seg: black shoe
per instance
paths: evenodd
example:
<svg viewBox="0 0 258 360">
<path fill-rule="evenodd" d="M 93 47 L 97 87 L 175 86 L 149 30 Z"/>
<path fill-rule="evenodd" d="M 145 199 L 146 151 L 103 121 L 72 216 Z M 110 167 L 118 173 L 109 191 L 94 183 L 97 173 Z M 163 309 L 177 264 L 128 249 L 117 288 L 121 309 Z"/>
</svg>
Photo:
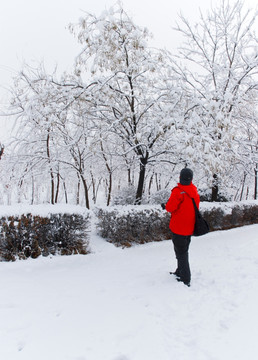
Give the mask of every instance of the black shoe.
<svg viewBox="0 0 258 360">
<path fill-rule="evenodd" d="M 184 281 L 183 279 L 179 278 L 177 278 L 178 283 L 179 282 L 183 282 L 186 286 L 190 287 L 190 281 Z"/>
<path fill-rule="evenodd" d="M 174 272 L 170 272 L 171 275 L 175 275 L 176 277 L 180 277 L 179 271 L 177 270 Z"/>
</svg>

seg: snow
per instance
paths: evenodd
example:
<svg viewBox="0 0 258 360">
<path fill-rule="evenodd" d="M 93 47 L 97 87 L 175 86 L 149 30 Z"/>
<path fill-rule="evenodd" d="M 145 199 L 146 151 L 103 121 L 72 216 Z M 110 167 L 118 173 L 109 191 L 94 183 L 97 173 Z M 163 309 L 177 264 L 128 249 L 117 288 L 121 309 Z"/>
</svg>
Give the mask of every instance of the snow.
<svg viewBox="0 0 258 360">
<path fill-rule="evenodd" d="M 226 216 L 232 214 L 232 210 L 236 207 L 243 208 L 247 207 L 258 206 L 258 200 L 246 200 L 239 202 L 234 201 L 228 202 L 200 202 L 200 208 L 201 212 L 207 211 L 211 211 L 214 209 L 221 209 Z M 147 204 L 143 205 L 137 205 L 137 208 L 133 205 L 125 205 L 105 206 L 101 206 L 101 209 L 104 209 L 105 212 L 111 212 L 115 211 L 123 216 L 132 212 L 140 211 L 141 212 L 145 210 L 152 210 L 154 209 L 159 210 L 161 209 L 160 205 Z M 1 205 L 0 207 L 0 215 L 1 213 Z"/>
<path fill-rule="evenodd" d="M 0 205 L 0 217 L 16 216 L 20 216 L 23 214 L 31 214 L 35 216 L 39 216 L 46 217 L 50 216 L 52 214 L 64 214 L 62 213 L 71 214 L 76 214 L 85 215 L 90 212 L 84 207 L 75 205 L 61 204 L 63 203 L 52 205 L 41 204 L 37 205 L 32 205 L 21 203 L 11 205 Z"/>
<path fill-rule="evenodd" d="M 1 290 L 0 305 L 0 358 L 7 360 L 129 360 L 178 360 L 231 360 L 255 359 L 258 352 L 257 304 L 258 300 L 258 224 L 225 231 L 213 232 L 199 238 L 192 238 L 190 250 L 190 261 L 192 272 L 192 284 L 190 288 L 176 281 L 168 272 L 175 269 L 175 260 L 171 241 L 156 242 L 125 249 L 118 248 L 100 238 L 93 232 L 91 239 L 91 255 L 85 255 L 48 257 L 10 263 L 0 262 L 0 286 Z"/>
<path fill-rule="evenodd" d="M 0 217 L 15 216 L 19 216 L 23 214 L 31 213 L 32 215 L 47 216 L 51 214 L 67 213 L 68 214 L 79 214 L 84 215 L 89 213 L 89 210 L 82 206 L 77 205 L 63 204 L 61 203 L 53 205 L 40 204 L 38 205 L 32 205 L 21 203 L 10 205 L 0 205 Z M 237 206 L 241 207 L 252 206 L 258 205 L 258 200 L 245 200 L 247 201 L 235 202 L 200 202 L 200 211 L 206 211 L 204 210 L 210 211 L 213 209 L 219 208 L 226 214 L 231 214 L 233 208 Z M 155 210 L 161 210 L 160 205 L 147 204 L 143 205 L 139 205 L 136 207 L 133 205 L 127 205 L 105 206 L 102 203 L 101 207 L 95 206 L 96 209 L 102 208 L 106 212 L 111 212 L 115 211 L 124 216 L 132 212 L 157 209 Z"/>
</svg>

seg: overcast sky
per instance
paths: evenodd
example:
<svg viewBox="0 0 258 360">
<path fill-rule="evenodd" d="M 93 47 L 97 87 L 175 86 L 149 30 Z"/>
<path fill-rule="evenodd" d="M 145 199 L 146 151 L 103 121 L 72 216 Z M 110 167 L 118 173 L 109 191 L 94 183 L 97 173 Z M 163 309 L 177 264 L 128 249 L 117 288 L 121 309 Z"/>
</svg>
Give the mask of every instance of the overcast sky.
<svg viewBox="0 0 258 360">
<path fill-rule="evenodd" d="M 99 14 L 104 10 L 115 4 L 116 0 L 1 0 L 0 9 L 0 45 L 1 49 L 0 66 L 0 106 L 7 102 L 7 90 L 12 83 L 12 77 L 21 69 L 23 62 L 31 64 L 44 60 L 47 68 L 51 71 L 56 63 L 61 71 L 71 68 L 75 57 L 78 53 L 79 47 L 76 41 L 66 28 L 70 22 L 74 23 L 83 15 L 83 11 Z M 123 0 L 121 4 L 137 25 L 147 27 L 154 35 L 155 46 L 167 48 L 171 50 L 179 45 L 178 40 L 178 34 L 172 30 L 180 11 L 193 22 L 198 21 L 200 9 L 204 14 L 211 5 L 220 4 L 220 0 L 134 0 Z M 249 8 L 257 8 L 257 0 L 243 0 Z M 3 121 L 0 116 L 0 133 Z"/>
</svg>

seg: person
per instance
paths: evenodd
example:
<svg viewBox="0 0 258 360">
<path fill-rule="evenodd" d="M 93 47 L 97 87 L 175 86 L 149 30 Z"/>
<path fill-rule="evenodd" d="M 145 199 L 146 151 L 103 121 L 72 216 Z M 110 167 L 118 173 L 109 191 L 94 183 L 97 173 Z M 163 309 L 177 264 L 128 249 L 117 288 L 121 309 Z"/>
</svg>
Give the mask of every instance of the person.
<svg viewBox="0 0 258 360">
<path fill-rule="evenodd" d="M 177 261 L 177 269 L 172 274 L 176 275 L 177 280 L 183 282 L 185 285 L 190 286 L 191 278 L 191 273 L 189 263 L 189 247 L 191 240 L 191 235 L 193 234 L 195 222 L 195 212 L 192 200 L 193 197 L 197 206 L 199 209 L 200 198 L 196 186 L 192 183 L 193 175 L 193 171 L 188 168 L 183 168 L 180 173 L 180 177 L 178 185 L 172 189 L 171 195 L 166 204 L 161 204 L 162 208 L 171 213 L 171 218 L 169 226 L 172 233 L 172 238 L 175 254 Z"/>
</svg>

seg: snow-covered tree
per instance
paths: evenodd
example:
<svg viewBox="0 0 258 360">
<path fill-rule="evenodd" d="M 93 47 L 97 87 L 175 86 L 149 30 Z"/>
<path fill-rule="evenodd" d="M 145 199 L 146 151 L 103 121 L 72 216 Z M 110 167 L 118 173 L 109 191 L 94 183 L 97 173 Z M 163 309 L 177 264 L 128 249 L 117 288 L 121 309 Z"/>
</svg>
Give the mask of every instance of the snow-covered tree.
<svg viewBox="0 0 258 360">
<path fill-rule="evenodd" d="M 82 49 L 77 59 L 77 72 L 90 71 L 93 76 L 98 77 L 99 91 L 96 95 L 98 117 L 101 124 L 102 131 L 107 131 L 121 139 L 125 149 L 118 148 L 117 152 L 123 157 L 123 152 L 134 152 L 139 163 L 139 176 L 136 194 L 136 204 L 141 202 L 147 164 L 151 161 L 157 160 L 165 151 L 162 143 L 164 138 L 174 125 L 181 92 L 174 86 L 172 77 L 168 77 L 168 68 L 165 52 L 152 49 L 148 47 L 149 31 L 136 26 L 120 5 L 98 16 L 88 14 L 75 25 L 70 25 L 71 30 L 82 45 Z"/>
<path fill-rule="evenodd" d="M 59 193 L 61 180 L 65 183 L 65 179 L 71 171 L 75 171 L 83 185 L 85 196 L 85 204 L 89 208 L 88 189 L 86 182 L 86 166 L 85 161 L 90 157 L 87 145 L 90 125 L 86 113 L 85 101 L 87 104 L 86 86 L 81 87 L 79 79 L 64 74 L 59 81 L 53 76 L 46 73 L 42 65 L 35 69 L 27 67 L 17 77 L 13 91 L 12 111 L 17 115 L 17 125 L 15 145 L 16 152 L 15 165 L 21 173 L 21 179 L 30 176 L 42 179 L 44 173 L 50 176 L 50 202 L 53 204 L 57 202 Z M 84 102 L 83 113 L 81 111 L 81 102 Z"/>
<path fill-rule="evenodd" d="M 194 27 L 182 16 L 177 29 L 186 39 L 177 58 L 162 50 L 154 49 L 147 44 L 150 38 L 149 31 L 136 25 L 119 4 L 98 16 L 87 14 L 76 24 L 70 25 L 70 29 L 82 46 L 73 74 L 48 74 L 42 64 L 34 69 L 26 66 L 16 78 L 13 90 L 12 113 L 17 117 L 16 136 L 11 156 L 2 157 L 1 165 L 8 162 L 10 178 L 6 188 L 11 194 L 12 185 L 16 178 L 18 193 L 30 191 L 31 202 L 47 201 L 53 204 L 63 199 L 90 206 L 90 190 L 95 204 L 100 185 L 106 196 L 106 203 L 110 205 L 113 194 L 113 201 L 123 201 L 121 191 L 130 203 L 133 190 L 137 204 L 151 198 L 154 187 L 159 193 L 152 199 L 162 198 L 161 189 L 169 189 L 170 182 L 175 182 L 179 166 L 194 166 L 196 180 L 212 187 L 212 200 L 217 200 L 225 184 L 234 190 L 236 199 L 244 198 L 244 189 L 248 193 L 251 181 L 255 178 L 254 197 L 257 197 L 257 82 L 258 48 L 257 39 L 252 31 L 256 16 L 249 11 L 244 12 L 242 3 L 238 1 L 233 4 L 222 0 L 221 5 L 201 17 L 200 22 Z"/>
<path fill-rule="evenodd" d="M 185 152 L 197 163 L 201 163 L 208 175 L 212 180 L 212 200 L 218 199 L 219 186 L 227 170 L 236 159 L 235 155 L 234 140 L 238 131 L 239 111 L 248 104 L 250 93 L 258 89 L 257 73 L 258 69 L 258 45 L 257 38 L 254 33 L 254 26 L 257 14 L 249 10 L 245 11 L 242 1 L 231 2 L 226 0 L 222 0 L 218 6 L 210 10 L 206 15 L 200 14 L 200 20 L 197 24 L 193 25 L 181 14 L 180 21 L 176 29 L 184 36 L 185 43 L 180 47 L 179 59 L 173 59 L 173 67 L 184 82 L 189 104 L 186 113 L 186 119 L 188 123 L 188 132 Z"/>
<path fill-rule="evenodd" d="M 237 134 L 234 140 L 237 149 L 238 159 L 236 166 L 238 170 L 242 175 L 242 188 L 240 198 L 241 200 L 242 198 L 244 186 L 249 190 L 251 184 L 249 179 L 253 179 L 254 187 L 253 195 L 254 199 L 257 199 L 258 183 L 258 116 L 258 96 L 257 92 L 253 92 L 249 94 L 249 102 L 246 107 L 241 108 L 238 114 L 237 119 Z"/>
<path fill-rule="evenodd" d="M 52 144 L 53 146 L 56 118 L 55 120 L 56 106 L 56 102 L 52 94 L 52 87 L 45 72 L 42 66 L 36 69 L 26 68 L 16 77 L 13 90 L 12 111 L 16 116 L 16 121 L 17 129 L 15 143 L 15 148 L 16 154 L 14 164 L 17 172 L 20 172 L 20 185 L 27 176 L 32 177 L 42 176 L 45 171 L 50 175 L 50 201 L 53 205 L 55 196 L 55 187 L 54 183 L 56 171 L 56 165 L 54 162 Z"/>
<path fill-rule="evenodd" d="M 79 203 L 79 193 L 80 185 L 82 182 L 85 204 L 88 209 L 90 208 L 89 193 L 90 168 L 93 161 L 95 132 L 94 125 L 91 120 L 91 105 L 85 105 L 85 97 L 80 96 L 67 111 L 66 116 L 64 116 L 58 127 L 60 136 L 61 148 L 65 156 L 60 157 L 60 162 L 65 165 L 71 170 L 73 170 L 77 174 L 78 182 L 77 203 Z"/>
</svg>

